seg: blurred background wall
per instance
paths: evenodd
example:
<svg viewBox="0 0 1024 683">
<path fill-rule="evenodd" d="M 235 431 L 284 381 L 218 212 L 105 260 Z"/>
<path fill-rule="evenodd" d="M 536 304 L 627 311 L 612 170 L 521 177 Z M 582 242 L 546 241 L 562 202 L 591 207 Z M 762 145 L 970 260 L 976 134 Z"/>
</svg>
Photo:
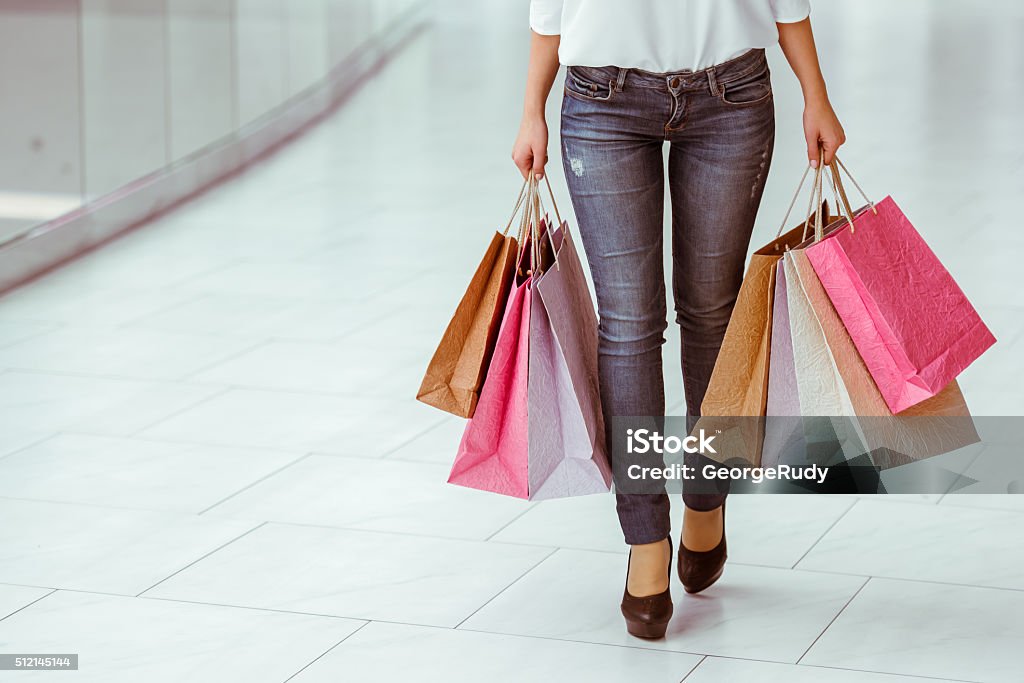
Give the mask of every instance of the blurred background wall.
<svg viewBox="0 0 1024 683">
<path fill-rule="evenodd" d="M 278 143 L 345 94 L 408 24 L 419 0 L 1 0 L 0 13 L 0 288 L 78 251 L 229 172 Z M 92 204 L 127 201 L 143 185 L 149 188 L 147 199 L 97 220 L 86 230 L 66 231 L 69 238 L 26 249 L 24 242 L 50 231 L 59 218 L 82 219 Z M 153 181 L 191 167 L 190 177 L 160 184 Z M 10 258 L 18 244 L 18 260 Z"/>
</svg>

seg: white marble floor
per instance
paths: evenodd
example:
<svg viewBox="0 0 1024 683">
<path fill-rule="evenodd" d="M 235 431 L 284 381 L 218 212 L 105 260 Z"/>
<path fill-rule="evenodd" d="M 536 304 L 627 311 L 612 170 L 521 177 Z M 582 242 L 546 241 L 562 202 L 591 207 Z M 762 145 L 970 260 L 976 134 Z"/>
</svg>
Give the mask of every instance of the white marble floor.
<svg viewBox="0 0 1024 683">
<path fill-rule="evenodd" d="M 666 641 L 646 642 L 627 637 L 618 610 L 626 558 L 610 495 L 530 504 L 444 484 L 463 422 L 413 401 L 423 367 L 490 232 L 505 221 L 519 183 L 509 160 L 524 79 L 526 3 L 437 1 L 431 26 L 329 119 L 250 171 L 158 220 L 0 299 L 0 653 L 79 652 L 81 669 L 60 680 L 269 682 L 298 681 L 765 681 L 894 683 L 913 680 L 1021 681 L 1024 626 L 1024 503 L 1010 496 L 738 497 L 730 505 L 730 564 L 722 580 L 703 595 L 689 596 L 674 582 L 677 613 Z M 1023 414 L 1024 292 L 1014 277 L 1024 256 L 1018 213 L 1024 178 L 1024 148 L 1019 131 L 1024 50 L 1018 38 L 1024 12 L 1016 3 L 861 2 L 816 4 L 814 16 L 831 91 L 850 138 L 844 158 L 871 193 L 895 195 L 983 313 L 1000 342 L 963 376 L 963 389 L 976 415 Z M 772 236 L 803 166 L 796 81 L 773 52 L 779 138 L 754 242 Z M 670 403 L 677 412 L 682 398 L 671 335 L 665 354 Z M 558 163 L 550 168 L 564 212 L 570 211 Z M 6 674 L 0 680 L 30 681 L 47 674 Z M 557 130 L 558 98 L 551 99 L 551 128 Z"/>
</svg>

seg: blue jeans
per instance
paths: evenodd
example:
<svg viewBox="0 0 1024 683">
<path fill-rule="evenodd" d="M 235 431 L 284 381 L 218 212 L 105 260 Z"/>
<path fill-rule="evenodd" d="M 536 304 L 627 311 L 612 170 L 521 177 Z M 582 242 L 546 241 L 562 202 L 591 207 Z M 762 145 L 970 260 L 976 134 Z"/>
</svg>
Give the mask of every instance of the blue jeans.
<svg viewBox="0 0 1024 683">
<path fill-rule="evenodd" d="M 706 70 L 659 73 L 613 67 L 569 66 L 566 76 L 561 119 L 561 146 L 563 165 L 596 292 L 599 320 L 599 384 L 606 425 L 613 416 L 665 416 L 662 352 L 667 319 L 663 242 L 665 197 L 664 142 L 669 142 L 668 179 L 672 219 L 672 286 L 676 320 L 681 332 L 681 366 L 688 419 L 696 420 L 742 280 L 746 254 L 772 156 L 775 130 L 774 107 L 769 70 L 763 49 L 756 49 Z M 669 498 L 662 494 L 617 494 L 616 507 L 626 544 L 658 542 L 670 534 Z M 683 504 L 697 510 L 713 510 L 723 503 L 727 489 L 719 493 L 687 493 L 684 485 Z M 693 455 L 687 464 L 700 464 Z"/>
</svg>

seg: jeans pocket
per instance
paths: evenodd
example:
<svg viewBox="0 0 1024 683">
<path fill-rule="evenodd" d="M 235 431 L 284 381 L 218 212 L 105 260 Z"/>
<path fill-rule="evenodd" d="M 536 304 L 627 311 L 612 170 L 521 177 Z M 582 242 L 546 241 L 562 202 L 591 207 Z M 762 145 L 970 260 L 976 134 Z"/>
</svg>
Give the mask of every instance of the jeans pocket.
<svg viewBox="0 0 1024 683">
<path fill-rule="evenodd" d="M 595 101 L 605 101 L 610 100 L 614 91 L 613 82 L 603 70 L 571 66 L 567 68 L 565 80 L 565 89 L 566 93 L 581 99 Z"/>
<path fill-rule="evenodd" d="M 769 68 L 765 64 L 764 67 L 756 70 L 752 73 L 724 83 L 719 83 L 719 92 L 718 99 L 723 103 L 729 106 L 740 107 L 760 104 L 770 100 L 773 94 L 771 84 Z"/>
</svg>

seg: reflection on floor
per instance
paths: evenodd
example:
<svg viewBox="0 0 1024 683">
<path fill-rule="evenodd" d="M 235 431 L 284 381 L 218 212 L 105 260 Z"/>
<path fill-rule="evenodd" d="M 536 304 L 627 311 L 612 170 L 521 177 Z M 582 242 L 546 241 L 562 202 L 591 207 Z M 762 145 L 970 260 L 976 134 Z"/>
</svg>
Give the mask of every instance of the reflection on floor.
<svg viewBox="0 0 1024 683">
<path fill-rule="evenodd" d="M 695 597 L 673 584 L 678 613 L 665 641 L 648 643 L 627 637 L 618 610 L 626 558 L 609 495 L 532 504 L 448 486 L 444 478 L 463 424 L 412 400 L 422 369 L 492 228 L 503 225 L 519 185 L 508 156 L 517 121 L 525 60 L 524 3 L 459 3 L 443 0 L 432 26 L 331 118 L 270 160 L 152 224 L 0 299 L 0 643 L 4 652 L 80 652 L 79 681 L 573 680 L 878 682 L 942 679 L 973 681 L 1020 681 L 1019 643 L 1024 641 L 1024 557 L 1017 543 L 1024 507 L 1014 497 L 946 496 L 795 498 L 740 496 L 730 506 L 730 564 L 720 584 Z M 1024 235 L 1014 221 L 1024 169 L 1019 130 L 1020 8 L 1010 3 L 862 2 L 814 8 L 830 89 L 850 138 L 844 159 L 870 192 L 895 194 L 1001 340 L 961 381 L 977 414 L 1024 414 L 1024 290 L 1009 279 L 1024 258 Z M 773 235 L 803 166 L 799 94 L 777 51 L 772 54 L 779 125 L 777 149 L 754 241 Z M 682 404 L 673 336 L 665 350 L 670 403 Z M 551 98 L 551 130 L 557 132 L 558 97 Z"/>
</svg>

